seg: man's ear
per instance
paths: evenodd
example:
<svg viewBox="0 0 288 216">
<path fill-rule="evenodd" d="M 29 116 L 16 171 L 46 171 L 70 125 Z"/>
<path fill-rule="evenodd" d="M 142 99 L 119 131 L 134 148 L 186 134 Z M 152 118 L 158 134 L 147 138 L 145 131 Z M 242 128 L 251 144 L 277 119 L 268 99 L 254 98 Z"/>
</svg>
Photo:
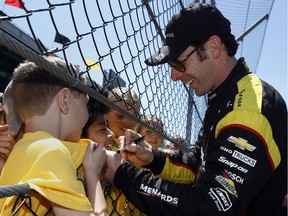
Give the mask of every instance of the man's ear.
<svg viewBox="0 0 288 216">
<path fill-rule="evenodd" d="M 69 112 L 71 100 L 72 93 L 70 89 L 68 88 L 62 88 L 58 93 L 58 102 L 60 110 L 65 114 L 67 114 Z"/>
<path fill-rule="evenodd" d="M 209 38 L 209 46 L 210 52 L 213 58 L 215 59 L 219 58 L 220 55 L 223 50 L 221 49 L 223 49 L 220 37 L 216 35 L 214 35 Z"/>
</svg>

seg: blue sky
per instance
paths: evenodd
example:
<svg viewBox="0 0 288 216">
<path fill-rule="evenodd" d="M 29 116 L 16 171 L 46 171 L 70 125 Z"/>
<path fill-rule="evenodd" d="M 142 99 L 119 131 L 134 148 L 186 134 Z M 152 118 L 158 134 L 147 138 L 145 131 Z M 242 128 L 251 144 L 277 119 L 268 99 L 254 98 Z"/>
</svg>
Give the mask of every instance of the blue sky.
<svg viewBox="0 0 288 216">
<path fill-rule="evenodd" d="M 278 90 L 287 103 L 288 102 L 287 85 L 287 36 L 287 0 L 275 0 L 269 19 L 265 37 L 261 55 L 256 73 L 259 77 L 267 82 L 273 86 Z"/>
</svg>

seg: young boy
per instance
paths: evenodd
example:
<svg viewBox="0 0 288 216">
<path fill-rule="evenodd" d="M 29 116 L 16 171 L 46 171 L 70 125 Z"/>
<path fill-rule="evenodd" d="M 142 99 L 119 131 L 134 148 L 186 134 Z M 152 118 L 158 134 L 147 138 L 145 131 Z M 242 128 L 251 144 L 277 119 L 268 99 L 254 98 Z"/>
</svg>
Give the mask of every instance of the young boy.
<svg viewBox="0 0 288 216">
<path fill-rule="evenodd" d="M 108 207 L 109 215 L 116 216 L 121 213 L 122 216 L 139 215 L 143 215 L 140 211 L 133 206 L 132 203 L 128 202 L 125 196 L 115 186 L 110 187 L 105 187 L 104 193 L 107 194 L 106 198 L 106 202 Z M 108 99 L 113 102 L 118 106 L 135 116 L 139 116 L 141 105 L 140 100 L 137 94 L 131 89 L 124 87 L 116 87 L 108 92 Z M 109 129 L 115 134 L 115 138 L 113 144 L 110 148 L 114 151 L 118 150 L 121 147 L 118 138 L 121 136 L 125 135 L 125 131 L 128 129 L 135 130 L 137 122 L 114 109 L 109 107 L 106 117 L 108 124 Z"/>
<path fill-rule="evenodd" d="M 65 82 L 54 77 L 45 70 L 39 67 L 34 62 L 27 62 L 20 65 L 13 74 L 12 93 L 15 111 L 19 116 L 25 125 L 25 134 L 15 145 L 5 164 L 1 174 L 0 185 L 8 185 L 21 183 L 25 183 L 29 184 L 30 188 L 38 192 L 31 195 L 32 210 L 38 215 L 44 215 L 52 207 L 55 215 L 106 215 L 107 212 L 106 205 L 99 180 L 100 173 L 105 163 L 107 155 L 105 154 L 104 145 L 97 144 L 93 144 L 88 140 L 79 140 L 83 127 L 88 119 L 87 105 L 88 99 L 87 95 L 71 87 Z M 15 202 L 16 197 L 9 197 L 11 198 L 0 199 L 1 215 L 6 215 L 11 213 L 11 209 Z M 48 57 L 47 60 L 68 72 L 64 61 L 54 57 Z M 82 182 L 77 179 L 77 172 L 81 178 L 82 162 L 84 167 L 87 187 L 87 199 Z M 32 213 L 26 208 L 21 208 L 18 212 L 19 215 L 29 215 Z M 80 81 L 85 81 L 84 77 L 79 77 Z"/>
<path fill-rule="evenodd" d="M 145 141 L 151 145 L 153 150 L 158 150 L 163 142 L 163 138 L 159 135 L 148 128 L 144 127 L 140 124 L 138 124 L 135 131 L 143 136 L 147 137 L 146 138 Z M 159 118 L 155 115 L 145 115 L 141 117 L 141 121 L 148 123 L 150 126 L 160 131 L 163 131 L 163 123 L 160 118 Z"/>
<path fill-rule="evenodd" d="M 107 123 L 105 114 L 109 111 L 109 107 L 97 101 L 93 98 L 90 98 L 88 104 L 88 110 L 89 116 L 88 120 L 83 128 L 81 137 L 83 138 L 87 138 L 95 142 L 105 144 L 105 149 L 110 150 L 112 146 L 113 142 L 113 138 L 115 137 L 114 133 L 107 127 Z"/>
</svg>

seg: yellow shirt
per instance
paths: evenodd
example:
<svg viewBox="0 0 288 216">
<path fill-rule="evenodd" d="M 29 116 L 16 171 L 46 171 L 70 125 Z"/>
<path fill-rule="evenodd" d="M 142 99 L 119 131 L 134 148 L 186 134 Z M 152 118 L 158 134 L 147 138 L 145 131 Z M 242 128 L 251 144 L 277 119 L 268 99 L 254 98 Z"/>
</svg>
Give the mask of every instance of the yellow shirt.
<svg viewBox="0 0 288 216">
<path fill-rule="evenodd" d="M 32 194 L 32 209 L 38 215 L 44 215 L 50 207 L 50 201 L 67 208 L 82 211 L 91 211 L 92 209 L 88 199 L 85 194 L 83 184 L 77 178 L 76 170 L 81 168 L 83 158 L 88 142 L 84 140 L 78 143 L 64 142 L 57 139 L 45 132 L 38 131 L 33 133 L 25 133 L 22 139 L 17 142 L 7 160 L 1 174 L 0 181 L 1 186 L 6 185 L 27 183 L 33 189 L 39 193 Z M 15 203 L 16 197 L 0 199 L 1 215 L 10 215 L 12 207 Z M 21 208 L 17 215 L 31 215 L 26 208 Z"/>
</svg>

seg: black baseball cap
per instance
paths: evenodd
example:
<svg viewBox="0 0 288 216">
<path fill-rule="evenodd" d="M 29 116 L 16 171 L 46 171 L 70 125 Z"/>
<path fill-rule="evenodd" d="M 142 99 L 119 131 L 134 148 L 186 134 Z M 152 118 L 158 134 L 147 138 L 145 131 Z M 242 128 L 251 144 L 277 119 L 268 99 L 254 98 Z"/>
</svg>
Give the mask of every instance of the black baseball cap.
<svg viewBox="0 0 288 216">
<path fill-rule="evenodd" d="M 148 65 L 153 66 L 166 63 L 176 58 L 192 43 L 198 40 L 208 38 L 213 35 L 231 34 L 230 21 L 224 17 L 222 13 L 214 6 L 208 4 L 202 3 L 195 3 L 197 4 L 192 4 L 186 8 L 180 11 L 171 18 L 166 27 L 165 35 L 166 37 L 166 42 L 164 46 L 156 53 L 146 60 L 144 61 Z"/>
</svg>

